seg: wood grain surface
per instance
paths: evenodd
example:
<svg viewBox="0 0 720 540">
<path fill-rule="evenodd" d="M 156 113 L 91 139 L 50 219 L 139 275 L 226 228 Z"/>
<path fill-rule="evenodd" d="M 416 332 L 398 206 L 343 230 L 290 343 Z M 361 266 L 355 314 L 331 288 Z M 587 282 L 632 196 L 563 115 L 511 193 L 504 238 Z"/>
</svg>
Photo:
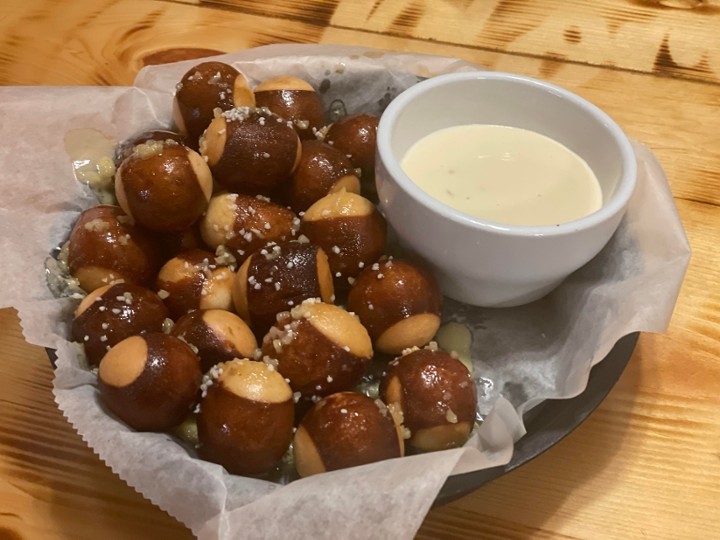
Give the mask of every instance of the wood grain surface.
<svg viewBox="0 0 720 540">
<path fill-rule="evenodd" d="M 669 330 L 664 335 L 643 335 L 621 380 L 599 409 L 573 434 L 530 464 L 448 505 L 431 510 L 418 534 L 418 538 L 659 539 L 708 539 L 720 537 L 720 275 L 720 4 L 717 0 L 609 0 L 589 3 L 578 0 L 376 0 L 368 2 L 337 0 L 217 0 L 209 1 L 105 0 L 65 2 L 57 0 L 4 0 L 0 6 L 0 85 L 127 85 L 142 66 L 272 43 L 339 43 L 456 56 L 489 68 L 542 77 L 582 95 L 606 110 L 630 135 L 651 147 L 665 169 L 694 254 Z M 52 371 L 43 350 L 25 343 L 13 309 L 0 312 L 0 539 L 191 538 L 190 532 L 124 484 L 89 450 L 54 405 L 51 391 Z"/>
</svg>

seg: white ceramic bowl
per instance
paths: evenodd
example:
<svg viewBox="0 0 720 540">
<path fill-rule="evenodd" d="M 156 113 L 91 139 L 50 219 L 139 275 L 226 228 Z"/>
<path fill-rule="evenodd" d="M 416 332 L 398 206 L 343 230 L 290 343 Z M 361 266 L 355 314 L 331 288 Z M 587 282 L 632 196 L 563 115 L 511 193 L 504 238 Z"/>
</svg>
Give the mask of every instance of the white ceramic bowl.
<svg viewBox="0 0 720 540">
<path fill-rule="evenodd" d="M 423 259 L 434 269 L 445 295 L 463 302 L 486 307 L 506 307 L 524 304 L 544 296 L 570 274 L 593 258 L 609 240 L 617 228 L 635 187 L 637 170 L 636 159 L 630 141 L 610 117 L 591 103 L 566 90 L 546 82 L 514 74 L 491 72 L 465 72 L 434 77 L 411 87 L 393 100 L 381 117 L 377 134 L 376 182 L 381 206 L 401 245 Z M 407 150 L 418 140 L 434 131 L 452 126 L 477 123 L 503 125 L 528 129 L 545 135 L 561 143 L 585 159 L 599 180 L 603 197 L 601 209 L 583 218 L 553 226 L 514 226 L 482 220 L 454 209 L 438 201 L 419 188 L 402 170 L 400 163 Z"/>
</svg>

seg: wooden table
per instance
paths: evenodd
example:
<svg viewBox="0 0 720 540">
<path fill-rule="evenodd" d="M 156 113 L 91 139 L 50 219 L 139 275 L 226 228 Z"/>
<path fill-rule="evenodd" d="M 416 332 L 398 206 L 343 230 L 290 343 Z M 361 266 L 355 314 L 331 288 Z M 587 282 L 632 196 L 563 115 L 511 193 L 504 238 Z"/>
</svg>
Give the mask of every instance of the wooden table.
<svg viewBox="0 0 720 540">
<path fill-rule="evenodd" d="M 143 65 L 281 42 L 338 43 L 457 56 L 488 67 L 542 77 L 571 89 L 608 111 L 631 136 L 651 146 L 664 166 L 694 252 L 670 328 L 665 335 L 643 335 L 625 373 L 602 406 L 572 435 L 532 463 L 453 503 L 429 512 L 418 538 L 630 538 L 707 539 L 720 537 L 720 233 L 720 3 L 716 0 L 436 0 L 315 1 L 189 0 L 164 1 L 106 0 L 63 2 L 47 0 L 3 0 L 0 6 L 0 83 L 7 85 L 128 85 Z M 190 532 L 121 482 L 84 444 L 55 407 L 50 389 L 52 373 L 43 349 L 25 344 L 14 310 L 0 310 L 0 538 L 191 538 Z"/>
</svg>

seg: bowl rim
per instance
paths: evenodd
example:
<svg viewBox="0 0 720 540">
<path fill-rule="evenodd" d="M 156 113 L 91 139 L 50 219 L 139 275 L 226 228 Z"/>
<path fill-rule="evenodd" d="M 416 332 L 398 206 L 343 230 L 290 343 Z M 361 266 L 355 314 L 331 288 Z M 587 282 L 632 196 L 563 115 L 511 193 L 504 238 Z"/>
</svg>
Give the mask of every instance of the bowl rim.
<svg viewBox="0 0 720 540">
<path fill-rule="evenodd" d="M 378 161 L 376 168 L 385 167 L 401 189 L 419 204 L 446 219 L 467 227 L 498 234 L 526 237 L 541 236 L 561 236 L 596 227 L 624 211 L 635 189 L 637 178 L 637 160 L 630 140 L 617 123 L 606 113 L 591 102 L 564 88 L 540 79 L 507 72 L 479 71 L 467 71 L 440 75 L 421 81 L 402 92 L 390 103 L 380 117 L 377 132 L 377 147 Z M 535 226 L 506 224 L 479 218 L 455 209 L 439 201 L 424 191 L 406 174 L 393 154 L 391 142 L 392 129 L 400 113 L 415 99 L 439 87 L 469 81 L 503 81 L 531 87 L 538 91 L 555 94 L 587 112 L 608 130 L 619 148 L 623 163 L 623 170 L 617 187 L 609 201 L 596 211 L 581 218 L 558 224 Z"/>
</svg>

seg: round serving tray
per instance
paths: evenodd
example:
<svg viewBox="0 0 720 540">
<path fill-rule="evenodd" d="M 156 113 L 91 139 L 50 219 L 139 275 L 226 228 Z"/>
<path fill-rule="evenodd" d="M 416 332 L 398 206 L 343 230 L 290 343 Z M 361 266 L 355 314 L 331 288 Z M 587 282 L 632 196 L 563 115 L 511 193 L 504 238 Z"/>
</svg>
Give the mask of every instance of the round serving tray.
<svg viewBox="0 0 720 540">
<path fill-rule="evenodd" d="M 538 456 L 560 441 L 582 423 L 601 403 L 615 384 L 630 359 L 638 338 L 638 332 L 626 336 L 619 340 L 607 356 L 591 370 L 587 386 L 583 393 L 571 399 L 555 400 L 548 400 L 531 411 L 526 424 L 527 434 L 515 444 L 513 457 L 507 465 L 449 477 L 436 498 L 435 505 L 442 505 L 469 493 L 517 468 Z M 54 367 L 56 358 L 55 351 L 51 349 L 46 349 L 49 358 Z"/>
<path fill-rule="evenodd" d="M 529 414 L 535 413 L 526 424 L 527 434 L 515 443 L 513 457 L 507 465 L 448 477 L 437 498 L 434 505 L 442 505 L 469 493 L 493 480 L 502 476 L 535 458 L 556 444 L 582 423 L 601 403 L 618 380 L 633 353 L 639 334 L 636 332 L 621 338 L 607 356 L 591 370 L 587 386 L 583 393 L 571 399 L 547 400 Z"/>
</svg>

